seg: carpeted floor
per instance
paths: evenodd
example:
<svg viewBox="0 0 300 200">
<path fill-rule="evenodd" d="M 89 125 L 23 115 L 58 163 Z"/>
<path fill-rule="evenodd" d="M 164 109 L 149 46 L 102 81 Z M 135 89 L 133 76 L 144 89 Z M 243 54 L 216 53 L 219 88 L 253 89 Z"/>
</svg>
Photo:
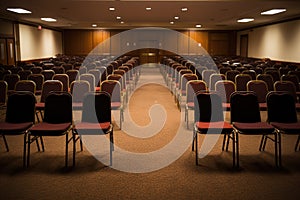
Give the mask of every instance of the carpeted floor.
<svg viewBox="0 0 300 200">
<path fill-rule="evenodd" d="M 190 129 L 186 129 L 183 113 L 179 111 L 175 103 L 174 98 L 165 85 L 158 67 L 154 65 L 146 65 L 141 70 L 141 75 L 137 88 L 131 97 L 128 105 L 125 110 L 125 119 L 122 132 L 118 127 L 119 111 L 113 112 L 115 126 L 114 130 L 115 149 L 112 167 L 108 167 L 98 160 L 108 161 L 107 147 L 99 145 L 99 149 L 103 149 L 95 159 L 94 152 L 88 152 L 88 144 L 84 148 L 84 152 L 76 152 L 76 167 L 64 169 L 64 137 L 45 138 L 46 152 L 38 152 L 33 145 L 31 156 L 31 166 L 27 169 L 22 169 L 22 158 L 23 136 L 13 136 L 7 137 L 11 152 L 5 152 L 3 140 L 0 138 L 0 199 L 140 199 L 255 199 L 299 199 L 300 177 L 300 152 L 294 152 L 294 146 L 297 136 L 282 136 L 283 169 L 277 169 L 274 165 L 273 143 L 267 143 L 266 152 L 259 152 L 258 148 L 260 140 L 260 136 L 240 136 L 240 170 L 233 170 L 231 152 L 221 152 L 222 137 L 220 137 L 210 153 L 199 160 L 200 166 L 195 166 L 195 155 L 191 148 L 192 126 L 192 112 L 190 112 Z M 262 111 L 262 119 L 266 120 L 266 113 Z M 226 119 L 229 120 L 229 114 L 225 113 Z M 1 121 L 4 116 L 1 112 Z M 204 136 L 199 136 L 203 140 Z"/>
</svg>

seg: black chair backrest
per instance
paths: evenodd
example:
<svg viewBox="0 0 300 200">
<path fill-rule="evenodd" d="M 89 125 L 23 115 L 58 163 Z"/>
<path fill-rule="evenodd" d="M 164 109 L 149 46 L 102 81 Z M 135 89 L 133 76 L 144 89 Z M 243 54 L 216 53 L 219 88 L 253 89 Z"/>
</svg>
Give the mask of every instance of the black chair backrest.
<svg viewBox="0 0 300 200">
<path fill-rule="evenodd" d="M 209 122 L 222 121 L 224 120 L 222 104 L 222 100 L 220 96 L 215 93 L 199 93 L 195 95 L 195 97 L 194 101 L 195 107 L 194 116 L 195 122 Z"/>
<path fill-rule="evenodd" d="M 47 96 L 45 100 L 44 121 L 50 123 L 55 124 L 72 122 L 72 97 L 69 93 L 65 92 L 50 92 Z"/>
<path fill-rule="evenodd" d="M 267 109 L 268 117 L 268 121 L 270 122 L 291 123 L 297 122 L 297 112 L 296 110 L 294 97 L 289 93 L 285 92 L 269 92 L 267 96 L 267 103 L 268 111 Z"/>
<path fill-rule="evenodd" d="M 16 92 L 8 96 L 7 105 L 6 117 L 5 121 L 11 123 L 16 123 L 33 122 L 34 124 L 35 118 L 35 106 L 36 100 L 34 94 L 30 92 Z"/>
<path fill-rule="evenodd" d="M 95 93 L 90 93 L 86 94 L 83 101 L 82 122 L 98 123 L 107 122 L 111 122 L 111 106 L 110 95 L 106 92 L 93 92 Z"/>
<path fill-rule="evenodd" d="M 231 117 L 231 122 L 240 122 L 247 123 L 260 122 L 261 120 L 259 105 L 257 95 L 253 92 L 245 92 L 240 91 L 232 93 L 232 94 L 230 98 L 230 105 L 231 111 L 230 109 Z"/>
</svg>

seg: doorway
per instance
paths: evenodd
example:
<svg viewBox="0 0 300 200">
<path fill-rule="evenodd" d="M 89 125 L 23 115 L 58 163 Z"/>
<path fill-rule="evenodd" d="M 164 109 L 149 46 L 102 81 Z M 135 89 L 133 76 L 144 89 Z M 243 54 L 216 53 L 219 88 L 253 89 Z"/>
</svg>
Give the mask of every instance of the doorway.
<svg viewBox="0 0 300 200">
<path fill-rule="evenodd" d="M 248 57 L 248 34 L 244 35 L 241 35 L 240 38 L 240 56 L 243 57 Z"/>
</svg>

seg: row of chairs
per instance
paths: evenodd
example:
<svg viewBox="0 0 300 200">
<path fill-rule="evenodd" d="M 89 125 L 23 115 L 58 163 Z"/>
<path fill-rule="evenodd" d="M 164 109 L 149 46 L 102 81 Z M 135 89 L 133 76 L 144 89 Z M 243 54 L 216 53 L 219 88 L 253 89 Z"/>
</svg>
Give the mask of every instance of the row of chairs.
<svg viewBox="0 0 300 200">
<path fill-rule="evenodd" d="M 261 135 L 262 137 L 259 148 L 259 151 L 264 151 L 268 139 L 274 142 L 275 165 L 278 167 L 282 167 L 281 154 L 281 134 L 287 134 L 298 135 L 295 147 L 295 151 L 299 150 L 300 128 L 300 122 L 298 122 L 294 98 L 289 93 L 281 92 L 270 92 L 267 97 L 267 104 L 268 122 L 262 122 L 261 119 L 258 98 L 254 92 L 243 92 L 239 91 L 232 94 L 230 98 L 231 109 L 230 112 L 230 123 L 225 121 L 223 114 L 222 101 L 220 96 L 214 93 L 207 93 L 201 92 L 195 95 L 195 99 L 194 101 L 195 107 L 194 118 L 195 116 L 193 150 L 196 149 L 196 165 L 198 165 L 198 134 L 224 134 L 222 149 L 228 151 L 229 142 L 232 141 L 232 145 L 233 167 L 239 167 L 239 134 L 250 135 Z"/>
<path fill-rule="evenodd" d="M 73 142 L 73 167 L 75 164 L 76 142 L 80 140 L 80 146 L 82 151 L 82 143 L 80 137 L 85 134 L 90 135 L 105 135 L 109 134 L 110 138 L 110 166 L 112 163 L 113 139 L 113 126 L 111 120 L 111 103 L 110 96 L 107 92 L 87 93 L 85 96 L 83 102 L 81 123 L 73 123 L 72 104 L 72 96 L 66 92 L 52 92 L 47 96 L 45 101 L 44 118 L 42 122 L 35 123 L 35 107 L 36 100 L 34 94 L 30 92 L 18 92 L 11 94 L 8 98 L 5 122 L 0 122 L 0 133 L 4 140 L 7 152 L 9 149 L 8 144 L 5 136 L 10 135 L 24 135 L 23 166 L 28 168 L 30 164 L 30 159 L 31 143 L 36 142 L 38 151 L 45 151 L 43 137 L 48 136 L 65 136 L 65 146 L 66 150 L 65 155 L 65 166 L 68 167 L 68 156 L 69 152 L 68 147 L 70 142 Z M 68 137 L 70 133 L 72 137 Z M 40 146 L 39 141 L 41 144 L 41 149 Z"/>
</svg>

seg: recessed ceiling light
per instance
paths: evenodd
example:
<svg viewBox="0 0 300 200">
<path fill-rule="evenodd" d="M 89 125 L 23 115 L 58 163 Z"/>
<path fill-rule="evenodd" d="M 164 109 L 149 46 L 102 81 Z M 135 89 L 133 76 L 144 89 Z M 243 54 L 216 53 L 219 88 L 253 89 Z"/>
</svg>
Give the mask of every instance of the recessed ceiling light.
<svg viewBox="0 0 300 200">
<path fill-rule="evenodd" d="M 261 15 L 272 15 L 277 14 L 283 12 L 287 11 L 285 10 L 287 9 L 272 9 L 267 11 L 261 12 Z"/>
<path fill-rule="evenodd" d="M 175 16 L 174 19 L 177 20 L 180 18 L 177 16 Z"/>
<path fill-rule="evenodd" d="M 146 10 L 149 11 L 153 8 L 150 7 L 146 7 Z"/>
<path fill-rule="evenodd" d="M 119 22 L 122 24 L 124 24 L 124 21 Z"/>
<path fill-rule="evenodd" d="M 252 18 L 245 18 L 237 20 L 237 22 L 241 23 L 245 23 L 250 22 L 255 20 Z"/>
<path fill-rule="evenodd" d="M 56 22 L 57 20 L 53 18 L 41 18 L 41 20 L 48 22 Z"/>
<path fill-rule="evenodd" d="M 31 11 L 20 8 L 7 8 L 8 11 L 14 12 L 20 14 L 28 14 L 33 13 Z"/>
<path fill-rule="evenodd" d="M 182 9 L 181 7 L 181 11 L 185 12 L 186 11 L 189 9 L 187 7 L 183 7 Z"/>
<path fill-rule="evenodd" d="M 92 24 L 92 27 L 97 27 L 97 24 Z"/>
<path fill-rule="evenodd" d="M 202 25 L 200 24 L 195 25 L 196 28 L 201 28 Z"/>
<path fill-rule="evenodd" d="M 173 20 L 172 22 L 171 20 L 170 24 L 174 24 Z"/>
<path fill-rule="evenodd" d="M 119 16 L 117 16 L 116 19 L 119 20 L 122 18 Z"/>
<path fill-rule="evenodd" d="M 111 11 L 115 11 L 115 8 L 114 7 L 110 7 L 109 10 Z"/>
</svg>

